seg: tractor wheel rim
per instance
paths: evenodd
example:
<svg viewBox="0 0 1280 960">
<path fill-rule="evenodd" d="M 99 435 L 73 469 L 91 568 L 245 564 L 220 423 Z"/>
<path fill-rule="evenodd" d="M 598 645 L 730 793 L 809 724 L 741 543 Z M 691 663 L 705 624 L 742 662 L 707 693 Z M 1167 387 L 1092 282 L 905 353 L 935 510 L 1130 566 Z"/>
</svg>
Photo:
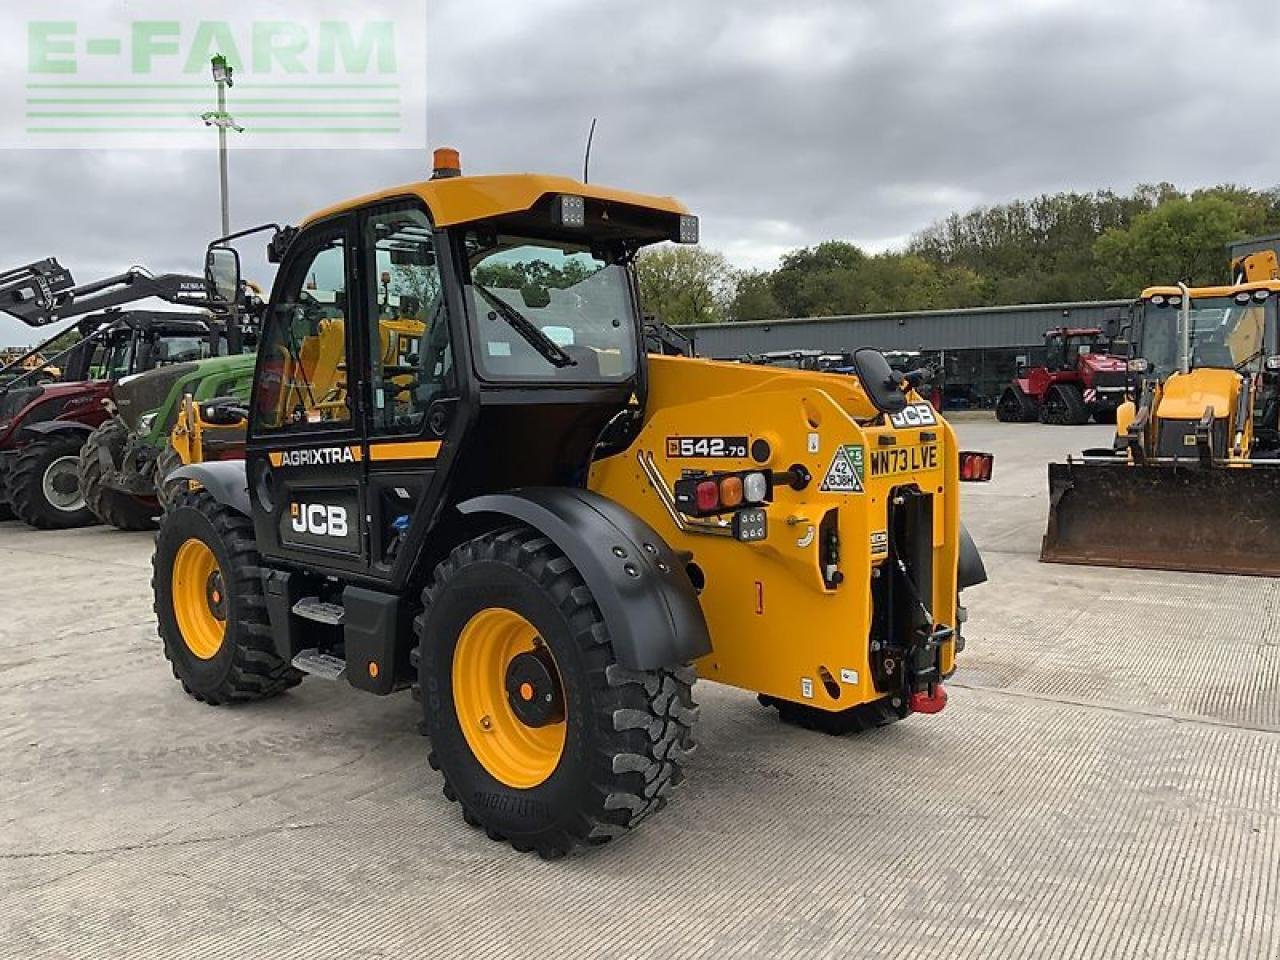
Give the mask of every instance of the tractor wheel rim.
<svg viewBox="0 0 1280 960">
<path fill-rule="evenodd" d="M 65 456 L 56 459 L 49 464 L 42 477 L 42 493 L 46 501 L 56 510 L 66 513 L 74 513 L 84 508 L 85 501 L 79 489 L 78 470 L 79 456 Z"/>
<path fill-rule="evenodd" d="M 204 541 L 191 537 L 180 546 L 172 563 L 171 588 L 174 615 L 184 643 L 193 655 L 202 660 L 215 658 L 221 648 L 225 634 L 228 603 L 224 578 L 213 551 Z"/>
<path fill-rule="evenodd" d="M 557 666 L 532 623 L 510 609 L 493 607 L 478 612 L 465 624 L 456 643 L 452 671 L 453 699 L 459 725 L 474 757 L 495 780 L 515 789 L 529 789 L 546 781 L 557 769 L 564 751 L 567 733 L 562 684 Z M 513 690 L 509 684 L 513 661 L 534 654 L 547 668 L 551 685 L 544 691 L 522 681 Z M 547 702 L 557 719 L 535 726 L 524 721 L 513 706 L 513 697 L 552 698 Z"/>
</svg>

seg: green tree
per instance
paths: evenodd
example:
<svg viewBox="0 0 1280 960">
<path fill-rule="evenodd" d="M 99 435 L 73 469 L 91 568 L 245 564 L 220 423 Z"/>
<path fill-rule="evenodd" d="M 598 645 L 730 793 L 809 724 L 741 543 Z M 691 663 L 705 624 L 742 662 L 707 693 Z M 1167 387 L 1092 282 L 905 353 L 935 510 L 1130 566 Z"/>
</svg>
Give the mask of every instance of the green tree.
<svg viewBox="0 0 1280 960">
<path fill-rule="evenodd" d="M 733 300 L 736 275 L 723 254 L 696 246 L 663 245 L 646 249 L 635 259 L 643 311 L 671 325 L 681 325 L 720 322 L 726 320 Z"/>
<path fill-rule="evenodd" d="M 1135 296 L 1144 286 L 1181 281 L 1202 285 L 1226 281 L 1228 272 L 1226 244 L 1247 235 L 1246 223 L 1256 230 L 1265 224 L 1265 214 L 1215 191 L 1206 191 L 1194 197 L 1170 199 L 1151 210 L 1136 217 L 1128 227 L 1108 229 L 1095 243 L 1094 252 L 1100 274 L 1105 278 L 1107 293 L 1117 296 Z"/>
<path fill-rule="evenodd" d="M 783 316 L 783 312 L 773 293 L 771 282 L 773 276 L 772 272 L 761 270 L 742 271 L 736 276 L 735 293 L 728 310 L 728 319 L 732 321 L 754 321 L 778 319 Z"/>
<path fill-rule="evenodd" d="M 866 259 L 866 254 L 852 243 L 833 240 L 821 243 L 812 248 L 803 248 L 784 255 L 770 282 L 773 297 L 785 316 L 793 317 L 834 315 L 853 311 L 844 308 L 856 297 L 850 286 L 850 279 L 854 272 Z"/>
</svg>

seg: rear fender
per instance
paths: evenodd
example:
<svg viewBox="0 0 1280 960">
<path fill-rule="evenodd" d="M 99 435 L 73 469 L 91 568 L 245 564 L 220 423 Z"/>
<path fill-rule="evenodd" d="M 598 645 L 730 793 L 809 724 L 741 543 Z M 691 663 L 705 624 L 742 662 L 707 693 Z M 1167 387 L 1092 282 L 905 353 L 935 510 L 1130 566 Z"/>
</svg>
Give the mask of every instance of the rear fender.
<svg viewBox="0 0 1280 960">
<path fill-rule="evenodd" d="M 957 591 L 986 582 L 988 578 L 984 563 L 980 553 L 967 529 L 961 523 L 960 532 L 957 587 Z"/>
<path fill-rule="evenodd" d="M 245 464 L 243 460 L 227 461 L 214 461 L 183 466 L 169 473 L 169 479 L 193 481 L 205 489 L 216 501 L 237 511 L 247 517 L 253 515 L 247 483 Z"/>
<path fill-rule="evenodd" d="M 639 671 L 675 666 L 711 653 L 710 636 L 698 599 L 685 569 L 685 563 L 647 523 L 617 503 L 590 491 L 575 488 L 545 487 L 522 489 L 474 498 L 457 505 L 463 515 L 493 514 L 522 521 L 551 539 L 573 561 L 605 618 L 617 659 L 624 666 Z"/>
</svg>

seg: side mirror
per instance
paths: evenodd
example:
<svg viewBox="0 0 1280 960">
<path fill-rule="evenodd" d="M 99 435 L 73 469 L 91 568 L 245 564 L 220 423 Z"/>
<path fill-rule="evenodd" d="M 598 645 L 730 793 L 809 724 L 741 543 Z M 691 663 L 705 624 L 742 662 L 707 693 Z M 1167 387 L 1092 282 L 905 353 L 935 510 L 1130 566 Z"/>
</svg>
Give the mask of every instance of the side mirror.
<svg viewBox="0 0 1280 960">
<path fill-rule="evenodd" d="M 907 399 L 901 387 L 902 377 L 893 371 L 883 354 L 872 348 L 860 348 L 853 354 L 853 364 L 854 372 L 871 402 L 880 412 L 888 414 L 901 412 L 907 405 Z"/>
<path fill-rule="evenodd" d="M 224 246 L 212 246 L 207 250 L 205 269 L 206 288 L 210 299 L 234 305 L 239 299 L 241 277 L 239 253 L 233 248 Z"/>
</svg>

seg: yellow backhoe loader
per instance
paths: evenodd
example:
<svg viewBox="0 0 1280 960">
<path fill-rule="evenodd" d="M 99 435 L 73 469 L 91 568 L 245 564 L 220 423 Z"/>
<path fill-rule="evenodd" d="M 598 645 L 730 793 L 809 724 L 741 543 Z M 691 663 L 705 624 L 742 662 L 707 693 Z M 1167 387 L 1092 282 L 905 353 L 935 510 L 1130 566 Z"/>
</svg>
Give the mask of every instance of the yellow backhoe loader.
<svg viewBox="0 0 1280 960">
<path fill-rule="evenodd" d="M 1232 257 L 1232 284 L 1212 287 L 1163 286 L 1147 288 L 1135 306 L 1133 321 L 1135 356 L 1130 362 L 1130 399 L 1119 408 L 1113 448 L 1084 451 L 1084 456 L 1049 466 L 1050 515 L 1041 555 L 1044 561 L 1275 576 L 1280 575 L 1280 348 L 1277 319 L 1280 276 L 1274 238 L 1248 243 Z"/>
</svg>

